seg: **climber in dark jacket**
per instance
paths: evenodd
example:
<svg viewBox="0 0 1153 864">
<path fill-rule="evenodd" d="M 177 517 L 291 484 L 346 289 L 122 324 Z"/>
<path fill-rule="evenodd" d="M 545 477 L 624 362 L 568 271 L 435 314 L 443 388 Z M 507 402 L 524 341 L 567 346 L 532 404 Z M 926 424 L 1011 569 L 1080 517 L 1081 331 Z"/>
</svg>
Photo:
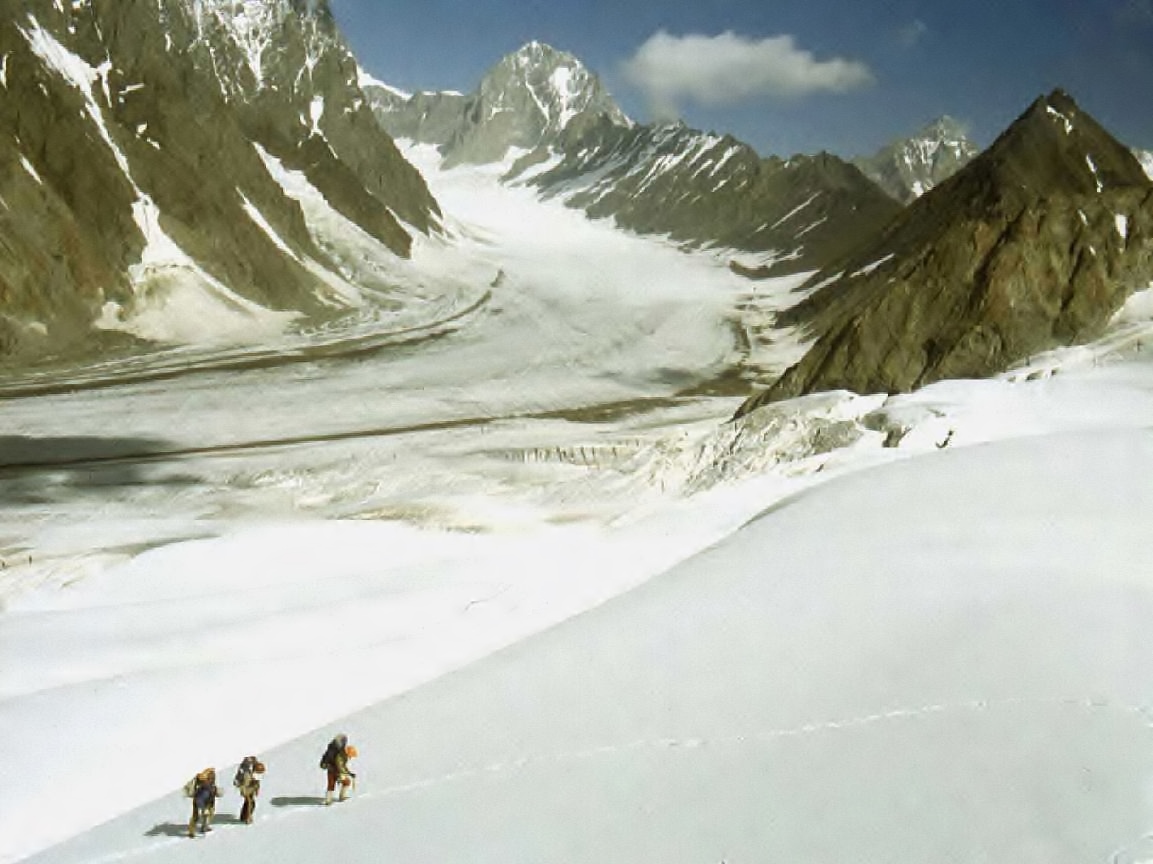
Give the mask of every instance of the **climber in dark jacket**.
<svg viewBox="0 0 1153 864">
<path fill-rule="evenodd" d="M 211 822 L 215 813 L 215 800 L 223 794 L 215 784 L 216 777 L 214 768 L 205 768 L 184 786 L 185 794 L 192 799 L 192 813 L 188 827 L 188 837 L 194 837 L 197 826 L 202 834 L 211 830 Z"/>
</svg>

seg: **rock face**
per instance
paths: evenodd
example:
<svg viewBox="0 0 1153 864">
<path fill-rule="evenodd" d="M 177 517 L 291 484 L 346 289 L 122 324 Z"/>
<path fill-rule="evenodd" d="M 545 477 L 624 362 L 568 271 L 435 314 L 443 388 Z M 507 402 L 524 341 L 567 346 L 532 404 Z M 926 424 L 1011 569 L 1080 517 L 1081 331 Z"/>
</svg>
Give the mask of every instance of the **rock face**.
<svg viewBox="0 0 1153 864">
<path fill-rule="evenodd" d="M 638 125 L 630 121 L 589 71 L 573 56 L 534 42 L 499 62 L 469 96 L 454 93 L 399 95 L 385 87 L 366 88 L 380 122 L 393 136 L 438 145 L 446 166 L 467 162 L 484 163 L 505 160 L 513 148 L 528 151 L 515 162 L 504 181 L 536 187 L 543 197 L 556 198 L 597 218 L 610 217 L 621 227 L 641 233 L 661 234 L 688 246 L 720 246 L 746 253 L 747 263 L 733 265 L 750 277 L 814 269 L 881 227 L 901 208 L 854 167 L 832 155 L 761 159 L 752 148 L 730 137 L 693 130 L 679 124 Z"/>
<path fill-rule="evenodd" d="M 481 164 L 502 161 L 511 149 L 532 149 L 553 144 L 569 125 L 599 118 L 626 128 L 632 124 L 594 74 L 572 55 L 534 40 L 503 59 L 485 75 L 477 89 L 467 97 L 456 93 L 419 93 L 404 100 L 383 87 L 367 88 L 381 123 L 392 136 L 438 145 L 448 167 L 464 163 Z"/>
<path fill-rule="evenodd" d="M 379 128 L 357 85 L 357 65 L 336 29 L 324 0 L 0 0 L 0 248 L 0 362 L 51 352 L 89 350 L 142 333 L 141 316 L 175 296 L 197 296 L 201 307 L 319 313 L 342 303 L 318 272 L 337 269 L 312 239 L 299 206 L 271 173 L 270 164 L 304 177 L 341 213 L 397 255 L 407 255 L 411 239 L 407 228 L 426 232 L 437 224 L 438 210 L 422 179 Z"/>
<path fill-rule="evenodd" d="M 810 280 L 815 293 L 792 309 L 783 322 L 805 324 L 817 338 L 805 357 L 766 392 L 746 403 L 742 413 L 768 402 L 822 390 L 847 389 L 860 393 L 908 391 L 941 379 L 989 376 L 1039 351 L 1096 337 L 1131 292 L 1153 280 L 1153 185 L 1130 150 L 1121 145 L 1060 90 L 1037 100 L 993 145 L 957 174 L 907 208 L 877 241 L 838 261 Z"/>
<path fill-rule="evenodd" d="M 979 148 L 968 139 L 964 127 L 951 117 L 944 116 L 934 121 L 909 138 L 899 140 L 884 147 L 872 156 L 852 160 L 864 173 L 890 195 L 903 203 L 911 202 L 953 175 L 977 155 Z"/>
</svg>

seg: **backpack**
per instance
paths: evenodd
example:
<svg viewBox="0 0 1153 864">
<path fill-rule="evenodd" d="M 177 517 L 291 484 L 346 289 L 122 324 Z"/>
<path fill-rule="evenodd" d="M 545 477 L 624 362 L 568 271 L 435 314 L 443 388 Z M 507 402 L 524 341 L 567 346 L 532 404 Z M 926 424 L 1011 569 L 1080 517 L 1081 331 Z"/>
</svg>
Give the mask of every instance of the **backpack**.
<svg viewBox="0 0 1153 864">
<path fill-rule="evenodd" d="M 252 784 L 259 784 L 259 775 L 263 774 L 266 770 L 264 764 L 254 757 L 247 757 L 239 764 L 234 778 L 233 785 L 239 787 Z"/>
<path fill-rule="evenodd" d="M 234 785 L 239 791 L 241 795 L 246 797 L 259 795 L 261 784 L 260 776 L 255 768 L 251 769 L 243 768 L 238 770 L 234 781 Z"/>
<path fill-rule="evenodd" d="M 209 806 L 214 801 L 217 796 L 217 788 L 212 784 L 207 782 L 197 785 L 194 789 L 193 799 L 196 805 L 201 808 Z"/>
</svg>

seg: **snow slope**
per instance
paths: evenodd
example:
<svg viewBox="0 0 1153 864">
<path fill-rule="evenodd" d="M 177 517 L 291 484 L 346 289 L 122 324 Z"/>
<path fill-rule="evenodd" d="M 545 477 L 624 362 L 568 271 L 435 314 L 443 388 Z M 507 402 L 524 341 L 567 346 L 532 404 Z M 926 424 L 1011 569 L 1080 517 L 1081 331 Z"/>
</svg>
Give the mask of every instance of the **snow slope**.
<svg viewBox="0 0 1153 864">
<path fill-rule="evenodd" d="M 333 258 L 380 270 L 381 292 L 392 291 L 400 311 L 345 320 L 272 347 L 166 352 L 73 371 L 67 377 L 8 380 L 0 445 L 0 739 L 0 762 L 25 782 L 0 788 L 0 861 L 24 856 L 164 793 L 188 762 L 273 744 L 432 677 L 626 589 L 731 530 L 736 516 L 651 521 L 634 509 L 661 491 L 637 489 L 618 470 L 595 471 L 600 447 L 633 453 L 667 428 L 705 429 L 736 409 L 735 397 L 676 395 L 727 370 L 740 354 L 732 317 L 748 286 L 711 256 L 686 256 L 663 242 L 631 238 L 470 171 L 436 175 L 439 196 L 458 214 L 448 239 L 423 242 L 410 261 L 387 265 L 362 253 L 355 233 L 297 178 L 283 177 Z M 124 752 L 143 748 L 152 754 L 128 782 L 109 787 L 101 773 Z M 297 686 L 330 670 L 344 659 L 324 700 Z M 195 705 L 234 719 L 201 730 Z M 241 719 L 225 707 L 247 699 L 257 705 Z M 50 753 L 20 745 L 31 738 L 53 740 Z"/>
<path fill-rule="evenodd" d="M 746 290 L 717 261 L 622 235 L 468 173 L 447 172 L 435 192 L 458 221 L 454 251 L 426 249 L 413 265 L 490 286 L 491 300 L 439 337 L 339 354 L 371 330 L 316 335 L 337 352 L 227 371 L 212 368 L 109 387 L 6 398 L 0 442 L 0 763 L 19 783 L 0 784 L 0 861 L 70 862 L 203 858 L 204 849 L 179 835 L 187 813 L 179 786 L 208 763 L 227 777 L 240 757 L 257 751 L 270 767 L 255 826 L 221 825 L 209 841 L 215 860 L 609 861 L 1140 861 L 1153 820 L 1151 565 L 1153 383 L 1151 295 L 1135 296 L 1099 345 L 1053 353 L 993 382 L 949 382 L 894 399 L 828 394 L 724 424 L 740 399 L 691 391 L 735 362 L 731 312 Z M 358 797 L 333 811 L 320 808 L 319 750 L 340 727 L 360 746 Z"/>
<path fill-rule="evenodd" d="M 787 497 L 723 542 L 616 600 L 422 688 L 338 721 L 360 747 L 358 795 L 333 811 L 317 806 L 321 779 L 314 765 L 332 724 L 264 755 L 271 769 L 255 827 L 221 825 L 211 841 L 213 860 L 497 862 L 526 861 L 917 861 L 1068 862 L 1137 860 L 1153 821 L 1153 631 L 1153 554 L 1146 538 L 1153 510 L 1150 370 L 1147 365 L 1081 375 L 1053 398 L 1051 431 L 969 447 L 948 447 L 851 474 Z M 185 807 L 174 793 L 33 860 L 46 862 L 200 860 L 205 850 L 177 836 Z M 1126 388 L 1133 409 L 1126 420 L 1070 432 L 1058 418 L 1078 393 L 1092 400 L 1099 388 Z M 1046 381 L 1016 385 L 1045 415 Z"/>
</svg>

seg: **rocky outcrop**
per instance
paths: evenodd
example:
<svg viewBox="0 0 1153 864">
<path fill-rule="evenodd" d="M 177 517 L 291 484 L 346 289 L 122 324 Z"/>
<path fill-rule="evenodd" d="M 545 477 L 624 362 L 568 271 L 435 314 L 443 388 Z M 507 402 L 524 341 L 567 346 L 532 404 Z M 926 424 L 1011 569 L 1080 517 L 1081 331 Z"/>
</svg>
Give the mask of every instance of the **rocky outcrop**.
<svg viewBox="0 0 1153 864">
<path fill-rule="evenodd" d="M 1060 90 L 1037 100 L 996 142 L 959 173 L 908 207 L 876 242 L 832 264 L 809 283 L 816 291 L 781 321 L 805 325 L 817 339 L 802 360 L 765 393 L 747 402 L 743 413 L 768 402 L 823 390 L 846 389 L 860 393 L 909 391 L 940 379 L 989 376 L 1042 350 L 1095 338 L 1132 291 L 1153 280 L 1153 186 L 1135 157 Z"/>
<path fill-rule="evenodd" d="M 965 127 L 951 117 L 942 116 L 910 137 L 896 141 L 882 148 L 872 156 L 858 158 L 852 161 L 868 177 L 894 198 L 903 203 L 911 202 L 953 175 L 977 155 L 979 148 L 967 138 Z"/>
<path fill-rule="evenodd" d="M 0 361 L 71 350 L 89 351 L 128 340 L 135 314 L 178 291 L 195 292 L 219 308 L 322 314 L 340 303 L 316 269 L 335 269 L 309 232 L 299 205 L 270 173 L 269 159 L 305 177 L 335 208 L 399 256 L 409 250 L 409 230 L 430 230 L 438 210 L 422 179 L 379 128 L 356 83 L 357 67 L 322 0 L 99 0 L 0 0 L 0 248 Z"/>
</svg>

